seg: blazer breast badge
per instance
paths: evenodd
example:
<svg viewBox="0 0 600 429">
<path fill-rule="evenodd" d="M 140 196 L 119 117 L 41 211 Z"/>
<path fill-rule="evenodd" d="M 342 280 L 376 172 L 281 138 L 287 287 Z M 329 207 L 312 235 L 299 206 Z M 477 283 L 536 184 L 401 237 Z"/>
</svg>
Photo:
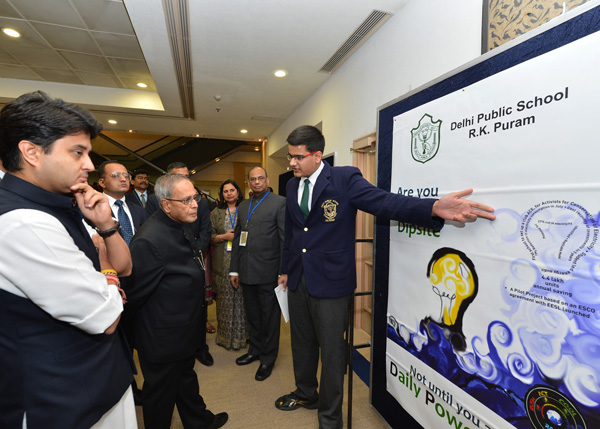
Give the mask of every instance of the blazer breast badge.
<svg viewBox="0 0 600 429">
<path fill-rule="evenodd" d="M 334 222 L 337 215 L 337 208 L 338 202 L 334 200 L 329 199 L 324 201 L 321 205 L 321 206 L 324 210 L 324 214 L 325 222 Z"/>
</svg>

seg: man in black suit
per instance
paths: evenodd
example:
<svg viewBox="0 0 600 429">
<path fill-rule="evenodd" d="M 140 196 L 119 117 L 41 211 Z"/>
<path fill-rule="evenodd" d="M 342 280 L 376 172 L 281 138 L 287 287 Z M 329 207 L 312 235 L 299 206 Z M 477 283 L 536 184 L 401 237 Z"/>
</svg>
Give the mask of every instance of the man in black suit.
<svg viewBox="0 0 600 429">
<path fill-rule="evenodd" d="M 195 246 L 195 240 L 190 224 L 196 221 L 199 197 L 190 181 L 184 175 L 168 174 L 157 179 L 155 191 L 162 207 L 142 227 L 134 238 L 130 246 L 134 268 L 131 276 L 122 282 L 128 298 L 127 312 L 133 312 L 135 343 L 144 377 L 143 400 L 143 413 L 145 426 L 149 429 L 156 428 L 166 429 L 170 427 L 174 405 L 176 405 L 184 427 L 197 428 L 219 428 L 227 422 L 227 413 L 214 414 L 208 410 L 199 392 L 198 378 L 193 368 L 195 361 L 194 356 L 200 338 L 199 331 L 205 327 L 201 324 L 202 304 L 205 299 L 203 284 L 204 272 L 203 261 Z"/>
<path fill-rule="evenodd" d="M 98 173 L 100 177 L 98 181 L 99 186 L 103 189 L 104 194 L 107 195 L 114 218 L 120 222 L 121 227 L 120 232 L 127 244 L 131 242 L 133 236 L 147 218 L 147 213 L 142 207 L 134 205 L 127 204 L 125 196 L 129 188 L 129 182 L 130 176 L 125 166 L 118 161 L 114 160 L 110 160 L 102 163 L 98 168 Z"/>
<path fill-rule="evenodd" d="M 118 161 L 114 160 L 110 160 L 102 163 L 98 168 L 99 178 L 98 183 L 107 197 L 114 218 L 118 220 L 121 226 L 119 232 L 127 244 L 129 245 L 134 235 L 147 218 L 147 213 L 142 207 L 134 204 L 127 204 L 125 200 L 125 195 L 129 187 L 129 175 L 125 166 Z M 135 405 L 142 405 L 142 395 L 134 378 L 132 385 L 133 394 Z M 129 328 L 129 324 L 126 316 L 124 316 L 123 323 L 124 329 L 133 354 L 133 333 Z"/>
<path fill-rule="evenodd" d="M 249 352 L 236 359 L 237 365 L 245 365 L 260 359 L 260 365 L 255 376 L 256 381 L 262 381 L 270 376 L 278 353 L 280 328 L 280 310 L 274 290 L 277 286 L 284 235 L 285 209 L 285 198 L 270 192 L 268 188 L 269 184 L 267 173 L 263 168 L 257 167 L 249 171 L 248 182 L 254 194 L 250 199 L 241 202 L 238 208 L 238 220 L 234 236 L 230 268 L 230 279 L 233 287 L 238 288 L 241 283 L 248 322 L 249 338 Z"/>
<path fill-rule="evenodd" d="M 148 172 L 143 169 L 138 169 L 133 172 L 131 179 L 131 184 L 135 189 L 125 195 L 126 201 L 129 205 L 134 204 L 143 207 L 146 211 L 149 218 L 158 208 L 158 203 L 156 197 L 148 191 L 149 181 Z"/>
</svg>

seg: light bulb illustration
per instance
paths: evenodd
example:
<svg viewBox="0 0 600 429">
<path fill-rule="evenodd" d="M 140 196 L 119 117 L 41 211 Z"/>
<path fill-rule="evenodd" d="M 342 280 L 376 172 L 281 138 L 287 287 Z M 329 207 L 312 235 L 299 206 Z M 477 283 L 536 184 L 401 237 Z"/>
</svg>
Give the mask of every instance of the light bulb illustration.
<svg viewBox="0 0 600 429">
<path fill-rule="evenodd" d="M 425 320 L 425 324 L 434 323 L 442 327 L 445 335 L 450 341 L 456 350 L 466 350 L 465 338 L 462 329 L 463 317 L 467 308 L 476 297 L 478 289 L 478 279 L 473 262 L 462 252 L 451 248 L 442 248 L 433 253 L 427 268 L 427 276 L 430 280 L 433 292 L 440 298 L 440 310 L 437 319 L 429 318 Z"/>
</svg>

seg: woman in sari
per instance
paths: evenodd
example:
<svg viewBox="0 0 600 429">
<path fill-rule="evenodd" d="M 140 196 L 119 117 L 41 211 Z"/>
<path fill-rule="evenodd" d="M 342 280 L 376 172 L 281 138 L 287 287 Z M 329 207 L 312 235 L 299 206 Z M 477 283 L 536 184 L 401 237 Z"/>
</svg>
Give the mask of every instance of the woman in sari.
<svg viewBox="0 0 600 429">
<path fill-rule="evenodd" d="M 229 280 L 229 273 L 232 243 L 237 217 L 237 207 L 243 198 L 241 190 L 234 180 L 225 180 L 219 190 L 219 206 L 211 214 L 212 231 L 211 240 L 213 246 L 212 265 L 215 278 L 217 311 L 217 319 L 218 325 L 216 343 L 228 349 L 238 350 L 247 346 L 248 334 L 246 324 L 246 316 L 241 286 L 236 289 L 232 286 Z"/>
</svg>

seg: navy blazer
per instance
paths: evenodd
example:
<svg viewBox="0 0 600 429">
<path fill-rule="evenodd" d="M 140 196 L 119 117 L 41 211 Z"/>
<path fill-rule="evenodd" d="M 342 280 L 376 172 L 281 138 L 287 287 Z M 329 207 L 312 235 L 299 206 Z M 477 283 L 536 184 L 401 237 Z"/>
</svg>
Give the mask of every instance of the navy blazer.
<svg viewBox="0 0 600 429">
<path fill-rule="evenodd" d="M 439 229 L 443 226 L 443 220 L 431 216 L 434 199 L 420 199 L 387 192 L 370 184 L 355 167 L 331 167 L 326 162 L 317 180 L 313 191 L 310 214 L 304 219 L 298 203 L 299 178 L 295 177 L 288 182 L 287 187 L 285 235 L 281 272 L 288 275 L 287 286 L 295 291 L 302 271 L 304 275 L 309 295 L 319 298 L 335 298 L 350 295 L 356 287 L 355 238 L 355 227 L 356 213 L 358 209 L 388 219 L 394 219 L 428 228 Z"/>
</svg>

